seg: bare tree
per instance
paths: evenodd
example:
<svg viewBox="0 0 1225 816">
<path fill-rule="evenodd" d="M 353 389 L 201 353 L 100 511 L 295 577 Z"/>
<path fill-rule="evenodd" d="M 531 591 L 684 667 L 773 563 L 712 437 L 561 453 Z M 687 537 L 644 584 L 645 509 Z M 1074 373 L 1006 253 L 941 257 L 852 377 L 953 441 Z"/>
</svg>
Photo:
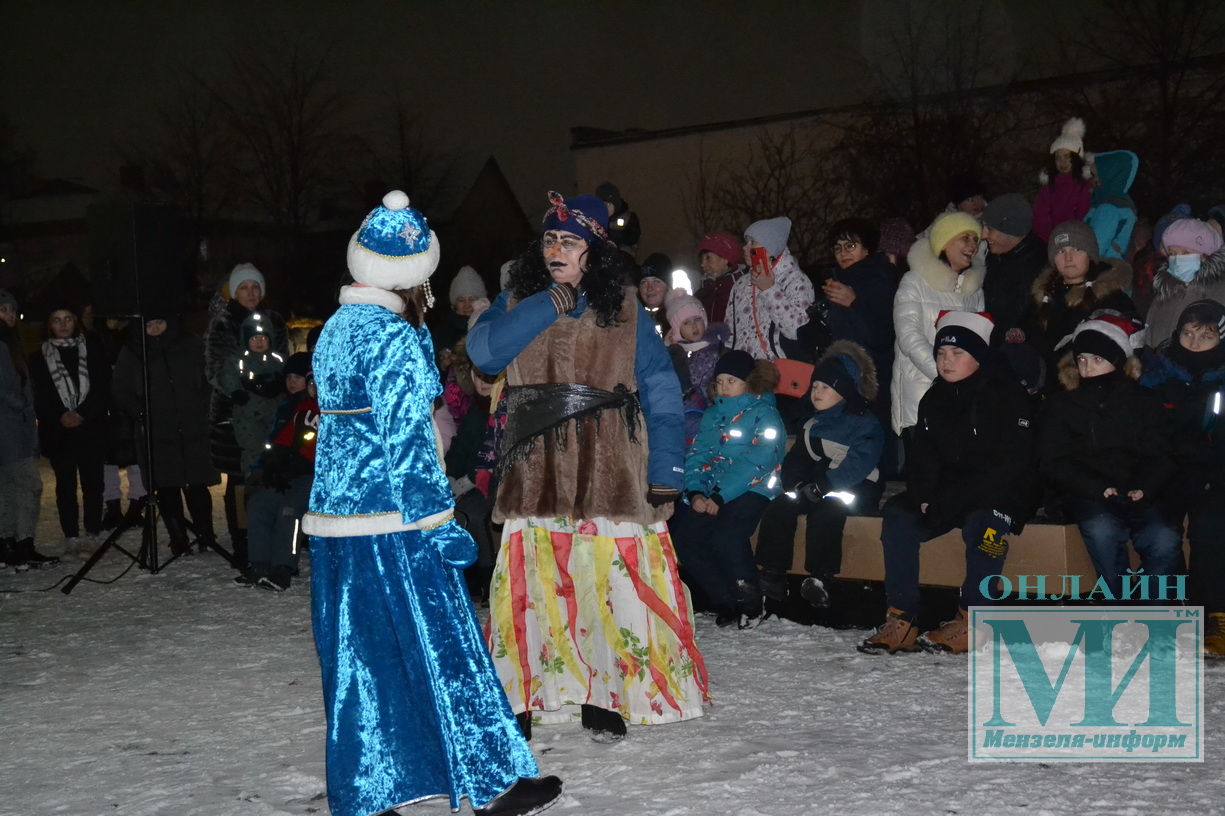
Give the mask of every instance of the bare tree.
<svg viewBox="0 0 1225 816">
<path fill-rule="evenodd" d="M 1221 135 L 1225 130 L 1225 5 L 1195 0 L 1105 0 L 1092 16 L 1086 15 L 1064 42 L 1065 53 L 1086 55 L 1107 68 L 1114 79 L 1079 85 L 1073 98 L 1089 121 L 1093 142 L 1103 147 L 1131 149 L 1141 157 L 1140 170 L 1131 194 L 1142 208 L 1158 214 L 1184 198 L 1210 204 L 1225 197 L 1225 147 Z"/>
<path fill-rule="evenodd" d="M 393 95 L 387 114 L 377 123 L 374 135 L 365 141 L 368 167 L 366 178 L 379 181 L 381 187 L 393 187 L 406 191 L 410 196 L 413 206 L 432 216 L 436 214 L 433 210 L 451 192 L 460 155 L 458 151 L 442 149 L 430 136 L 428 124 L 424 116 L 410 106 L 398 92 Z"/>
<path fill-rule="evenodd" d="M 18 195 L 32 184 L 35 153 L 30 146 L 20 141 L 15 127 L 6 115 L 0 113 L 0 204 Z M 5 224 L 5 208 L 0 205 L 0 228 Z"/>
<path fill-rule="evenodd" d="M 917 225 L 925 224 L 948 203 L 946 183 L 955 174 L 968 173 L 990 180 L 1009 180 L 1030 158 L 1015 148 L 1019 138 L 1030 128 L 1012 96 L 1012 84 L 1021 70 L 1021 62 L 1007 53 L 1003 12 L 987 3 L 958 0 L 925 1 L 907 0 L 889 3 L 891 14 L 880 17 L 885 22 L 874 29 L 875 40 L 865 46 L 869 57 L 863 61 L 864 74 L 870 79 L 867 96 L 877 102 L 838 120 L 842 127 L 841 151 L 847 183 L 867 196 L 867 212 L 879 216 L 906 215 Z"/>
<path fill-rule="evenodd" d="M 306 230 L 317 218 L 329 185 L 344 174 L 341 159 L 352 142 L 344 135 L 340 124 L 345 108 L 344 96 L 333 80 L 328 50 L 300 40 L 283 41 L 271 40 L 236 47 L 231 53 L 228 73 L 217 79 L 197 75 L 196 80 L 225 113 L 229 127 L 242 147 L 238 159 L 245 178 L 244 193 L 283 231 L 290 242 L 290 255 L 295 255 Z"/>
<path fill-rule="evenodd" d="M 687 217 L 696 236 L 712 228 L 743 227 L 756 220 L 783 215 L 792 219 L 790 247 L 801 264 L 811 264 L 824 256 L 824 234 L 832 222 L 847 214 L 848 189 L 839 184 L 835 157 L 821 124 L 809 121 L 758 129 L 748 158 L 737 164 L 717 164 L 702 156 L 690 179 L 683 199 Z"/>
<path fill-rule="evenodd" d="M 179 206 L 188 219 L 196 236 L 203 237 L 206 223 L 226 210 L 235 198 L 237 141 L 217 100 L 198 85 L 184 77 L 175 84 L 174 90 L 158 108 L 154 126 L 143 142 L 121 151 L 127 165 L 141 168 L 144 181 L 151 192 Z"/>
</svg>

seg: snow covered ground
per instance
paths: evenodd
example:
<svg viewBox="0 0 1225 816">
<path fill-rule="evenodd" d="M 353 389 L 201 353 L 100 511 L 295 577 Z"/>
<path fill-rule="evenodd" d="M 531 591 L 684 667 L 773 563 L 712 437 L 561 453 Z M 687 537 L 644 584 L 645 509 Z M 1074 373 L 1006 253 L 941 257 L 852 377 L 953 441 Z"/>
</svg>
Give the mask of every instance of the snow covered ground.
<svg viewBox="0 0 1225 816">
<path fill-rule="evenodd" d="M 308 582 L 303 578 L 284 595 L 234 587 L 220 557 L 209 555 L 178 560 L 158 576 L 133 570 L 112 585 L 81 583 L 69 597 L 56 590 L 37 593 L 79 565 L 0 578 L 0 815 L 67 814 L 133 816 L 255 816 L 327 813 L 322 746 L 324 724 L 317 666 L 310 630 Z M 966 666 L 962 658 L 924 655 L 868 657 L 853 650 L 863 631 L 839 631 L 774 620 L 751 632 L 721 630 L 702 617 L 698 635 L 710 671 L 715 705 L 704 719 L 656 728 L 633 727 L 620 745 L 594 744 L 575 726 L 537 726 L 532 744 L 544 771 L 564 778 L 568 794 L 551 813 L 588 815 L 723 816 L 1001 814 L 1101 816 L 1225 814 L 1225 664 L 1207 666 L 1205 697 L 1206 762 L 1199 764 L 968 764 L 966 760 Z M 45 473 L 42 548 L 58 553 L 50 475 Z M 92 571 L 91 579 L 115 577 L 128 562 L 112 553 Z M 405 813 L 447 813 L 445 802 L 431 802 Z"/>
</svg>

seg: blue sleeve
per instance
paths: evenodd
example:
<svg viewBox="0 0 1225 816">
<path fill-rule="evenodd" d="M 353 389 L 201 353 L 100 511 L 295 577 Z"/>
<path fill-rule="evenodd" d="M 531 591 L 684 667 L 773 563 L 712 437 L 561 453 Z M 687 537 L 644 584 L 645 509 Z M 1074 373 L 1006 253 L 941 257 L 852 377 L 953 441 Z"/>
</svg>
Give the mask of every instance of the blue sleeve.
<svg viewBox="0 0 1225 816">
<path fill-rule="evenodd" d="M 467 336 L 466 344 L 468 356 L 476 367 L 487 374 L 494 375 L 505 369 L 534 339 L 558 318 L 549 292 L 545 290 L 520 301 L 511 311 L 508 307 L 509 291 L 501 292 L 491 306 L 483 312 Z M 581 299 L 578 312 L 585 304 Z"/>
<path fill-rule="evenodd" d="M 781 490 L 780 482 L 775 473 L 781 463 L 785 452 L 786 432 L 776 408 L 770 405 L 757 407 L 753 412 L 751 422 L 737 423 L 746 434 L 725 446 L 726 465 L 717 477 L 719 493 L 724 501 L 734 500 L 753 488 L 764 494 L 777 495 Z"/>
<path fill-rule="evenodd" d="M 832 490 L 842 490 L 852 488 L 864 481 L 878 465 L 884 449 L 884 433 L 878 420 L 870 413 L 866 413 L 860 426 L 860 433 L 848 443 L 848 449 L 844 458 L 837 468 L 827 469 L 824 474 Z"/>
<path fill-rule="evenodd" d="M 431 358 L 423 354 L 422 338 L 408 322 L 399 319 L 388 323 L 377 337 L 370 358 L 374 363 L 366 381 L 378 430 L 382 437 L 382 447 L 386 454 L 385 466 L 393 497 L 406 523 L 446 510 L 453 506 L 453 498 L 440 462 L 432 421 L 434 399 L 440 392 L 437 371 Z"/>
<path fill-rule="evenodd" d="M 708 495 L 713 488 L 711 481 L 712 472 L 709 468 L 703 469 L 704 465 L 712 460 L 717 451 L 719 434 L 716 411 L 710 409 L 703 414 L 699 428 L 685 461 L 684 487 L 685 493 L 698 492 Z"/>
<path fill-rule="evenodd" d="M 636 327 L 635 373 L 649 441 L 648 464 L 648 482 L 678 489 L 682 488 L 684 481 L 684 435 L 683 412 L 680 385 L 663 342 L 655 331 L 655 324 L 639 303 Z"/>
</svg>

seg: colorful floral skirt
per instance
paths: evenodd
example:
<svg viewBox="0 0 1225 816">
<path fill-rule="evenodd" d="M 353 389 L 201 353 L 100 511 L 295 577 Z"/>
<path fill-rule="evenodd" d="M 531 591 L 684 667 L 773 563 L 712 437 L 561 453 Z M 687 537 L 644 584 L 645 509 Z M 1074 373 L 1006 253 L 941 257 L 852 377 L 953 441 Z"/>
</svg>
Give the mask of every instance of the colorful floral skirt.
<svg viewBox="0 0 1225 816">
<path fill-rule="evenodd" d="M 709 699 L 707 671 L 695 641 L 692 609 L 687 591 L 679 577 L 673 548 L 665 523 L 647 525 L 601 519 L 576 522 L 563 518 L 507 519 L 492 582 L 487 638 L 498 674 L 514 712 L 538 711 L 537 722 L 554 723 L 579 718 L 581 703 L 616 711 L 633 724 L 662 724 L 701 716 Z"/>
</svg>

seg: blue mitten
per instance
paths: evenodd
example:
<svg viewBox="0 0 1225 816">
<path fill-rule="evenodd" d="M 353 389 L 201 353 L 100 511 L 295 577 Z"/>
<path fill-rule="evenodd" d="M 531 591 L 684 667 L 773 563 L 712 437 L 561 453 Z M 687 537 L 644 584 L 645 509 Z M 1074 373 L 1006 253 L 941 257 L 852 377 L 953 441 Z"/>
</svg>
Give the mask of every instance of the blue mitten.
<svg viewBox="0 0 1225 816">
<path fill-rule="evenodd" d="M 477 559 L 477 546 L 471 535 L 453 519 L 435 529 L 423 532 L 423 536 L 436 547 L 444 562 L 449 565 L 458 569 L 467 568 Z"/>
</svg>

